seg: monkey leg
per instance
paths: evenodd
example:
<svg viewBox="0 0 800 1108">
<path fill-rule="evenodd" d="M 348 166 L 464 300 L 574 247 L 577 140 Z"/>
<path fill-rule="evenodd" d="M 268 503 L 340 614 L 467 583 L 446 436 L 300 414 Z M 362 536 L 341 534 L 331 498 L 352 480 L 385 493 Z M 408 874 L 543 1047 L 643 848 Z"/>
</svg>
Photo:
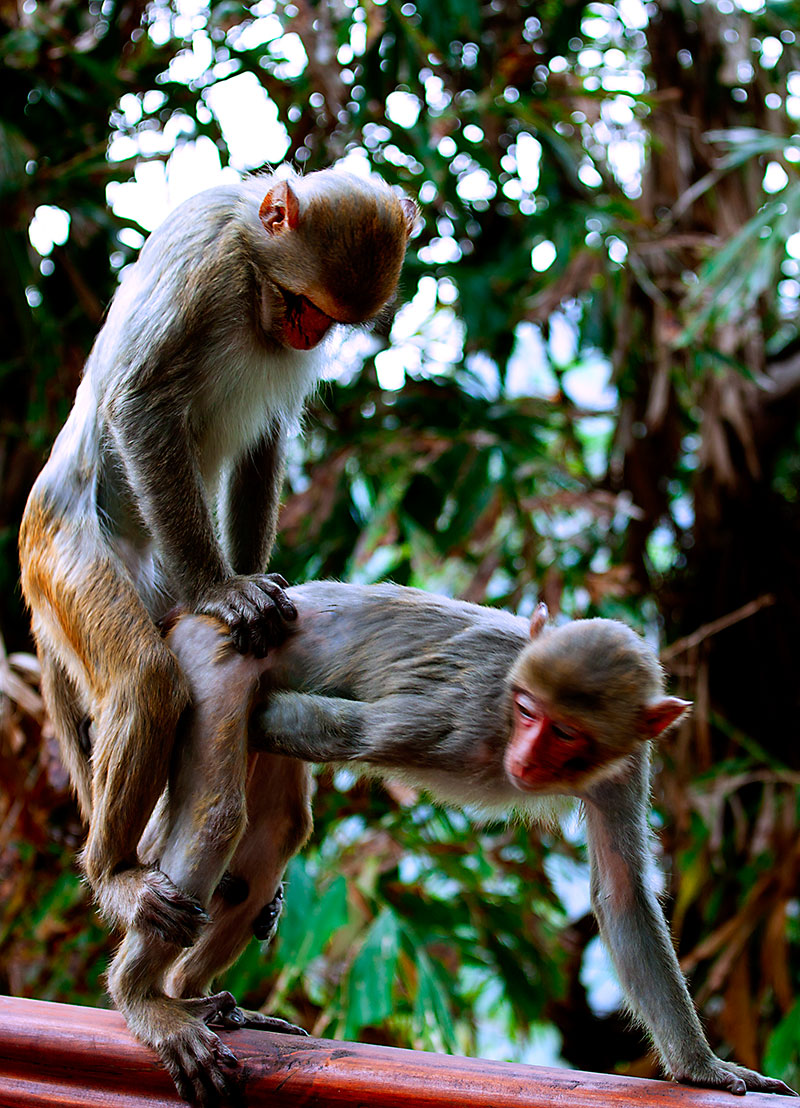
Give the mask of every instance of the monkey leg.
<svg viewBox="0 0 800 1108">
<path fill-rule="evenodd" d="M 28 508 L 21 543 L 24 591 L 32 611 L 34 631 L 45 665 L 45 691 L 67 765 L 90 823 L 82 862 L 104 917 L 126 929 L 145 925 L 168 940 L 191 941 L 203 916 L 200 908 L 156 868 L 137 865 L 136 848 L 147 821 L 165 785 L 179 716 L 188 702 L 188 690 L 175 659 L 164 643 L 125 570 L 91 523 L 68 524 L 63 517 L 54 521 L 41 503 Z M 91 713 L 93 738 L 90 797 L 80 733 L 75 726 L 75 706 L 78 702 Z"/>
<path fill-rule="evenodd" d="M 678 963 L 663 913 L 649 882 L 651 859 L 646 817 L 649 801 L 649 753 L 645 747 L 630 756 L 625 774 L 600 782 L 586 793 L 585 806 L 591 877 L 592 905 L 601 931 L 633 1013 L 649 1031 L 667 1070 L 678 1081 L 693 1085 L 718 1088 L 741 1096 L 748 1090 L 795 1095 L 784 1083 L 718 1058 L 708 1045 Z"/>
<path fill-rule="evenodd" d="M 238 1100 L 242 1078 L 235 1055 L 207 1025 L 214 1021 L 221 1022 L 227 1014 L 236 1011 L 235 999 L 229 992 L 192 1000 L 181 1000 L 166 996 L 160 986 L 162 971 L 178 954 L 180 948 L 140 931 L 128 933 L 113 961 L 108 974 L 109 993 L 133 1034 L 156 1052 L 172 1078 L 181 1097 L 195 1104 L 212 1108 L 222 1099 Z M 243 1026 L 243 1019 L 225 1025 Z"/>
<path fill-rule="evenodd" d="M 173 882 L 207 907 L 239 842 L 246 823 L 246 787 L 248 767 L 248 717 L 256 685 L 264 663 L 238 654 L 232 645 L 230 634 L 222 621 L 209 616 L 183 616 L 171 630 L 166 641 L 179 662 L 191 693 L 191 705 L 183 715 L 167 797 L 162 799 L 140 844 L 140 851 L 159 858 L 159 866 Z"/>
<path fill-rule="evenodd" d="M 230 863 L 229 872 L 214 895 L 210 909 L 211 921 L 193 947 L 184 952 L 168 974 L 166 989 L 171 996 L 190 997 L 205 993 L 214 977 L 234 962 L 254 935 L 263 941 L 270 940 L 276 928 L 283 901 L 281 881 L 287 862 L 303 845 L 311 831 L 310 791 L 311 781 L 309 766 L 293 759 L 262 754 L 253 758 L 247 786 L 247 828 Z M 238 1009 L 221 1013 L 215 1021 L 225 1026 L 248 1026 L 287 1033 L 305 1034 L 302 1030 L 284 1021 L 255 1012 Z"/>
<path fill-rule="evenodd" d="M 225 625 L 209 617 L 187 616 L 180 619 L 167 638 L 180 665 L 191 693 L 191 704 L 181 718 L 168 787 L 158 802 L 139 844 L 139 858 L 152 863 L 156 858 L 161 872 L 206 909 L 244 832 L 246 818 L 247 748 L 247 720 L 259 666 L 234 652 Z M 181 948 L 134 927 L 130 930 L 109 972 L 109 991 L 132 1031 L 157 1052 L 182 1095 L 202 1104 L 233 1094 L 240 1075 L 229 1070 L 237 1061 L 208 1026 L 243 1027 L 248 1020 L 230 993 L 185 997 L 167 996 L 163 987 L 164 977 L 180 960 Z M 196 950 L 209 949 L 202 933 Z"/>
</svg>

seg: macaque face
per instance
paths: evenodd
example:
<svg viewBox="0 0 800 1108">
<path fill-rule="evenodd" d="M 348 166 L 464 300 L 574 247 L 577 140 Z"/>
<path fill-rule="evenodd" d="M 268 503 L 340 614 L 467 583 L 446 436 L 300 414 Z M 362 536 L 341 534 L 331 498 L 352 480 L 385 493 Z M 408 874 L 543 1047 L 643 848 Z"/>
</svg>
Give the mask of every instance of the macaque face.
<svg viewBox="0 0 800 1108">
<path fill-rule="evenodd" d="M 265 195 L 258 211 L 269 248 L 264 267 L 284 304 L 271 334 L 285 345 L 304 352 L 319 344 L 334 324 L 362 324 L 371 320 L 394 296 L 407 243 L 416 218 L 416 205 L 406 198 L 399 198 L 386 188 L 333 171 L 320 171 L 301 180 L 276 182 Z"/>
<path fill-rule="evenodd" d="M 511 782 L 522 792 L 564 792 L 576 787 L 604 761 L 595 740 L 578 721 L 569 719 L 527 690 L 517 688 L 512 691 L 513 722 L 511 735 L 504 757 L 504 768 Z"/>
</svg>

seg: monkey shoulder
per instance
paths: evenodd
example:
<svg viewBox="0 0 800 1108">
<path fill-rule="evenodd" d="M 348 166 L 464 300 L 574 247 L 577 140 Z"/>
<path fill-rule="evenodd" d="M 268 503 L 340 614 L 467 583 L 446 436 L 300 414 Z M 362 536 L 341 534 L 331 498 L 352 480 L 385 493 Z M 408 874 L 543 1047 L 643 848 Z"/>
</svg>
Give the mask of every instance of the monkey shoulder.
<svg viewBox="0 0 800 1108">
<path fill-rule="evenodd" d="M 176 331 L 202 333 L 220 322 L 211 315 L 215 306 L 235 301 L 251 280 L 248 267 L 241 264 L 245 241 L 253 232 L 252 204 L 243 203 L 241 183 L 214 186 L 189 198 L 175 208 L 148 237 L 135 263 L 127 268 L 111 306 L 104 330 L 107 339 L 119 328 L 134 348 L 151 349 L 169 341 Z"/>
<path fill-rule="evenodd" d="M 528 642 L 527 623 L 514 617 L 506 619 L 483 619 L 458 631 L 450 640 L 449 649 L 455 659 L 475 670 L 485 673 L 485 681 L 492 681 L 499 672 L 505 677 L 511 665 Z M 509 615 L 500 611 L 499 616 Z"/>
</svg>

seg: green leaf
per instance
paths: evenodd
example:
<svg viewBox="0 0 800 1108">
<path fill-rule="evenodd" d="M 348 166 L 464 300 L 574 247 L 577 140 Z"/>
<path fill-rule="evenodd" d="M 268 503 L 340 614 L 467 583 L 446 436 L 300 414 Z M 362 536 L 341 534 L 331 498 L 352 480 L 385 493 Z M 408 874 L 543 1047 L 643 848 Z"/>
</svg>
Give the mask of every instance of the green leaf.
<svg viewBox="0 0 800 1108">
<path fill-rule="evenodd" d="M 417 975 L 417 987 L 414 1003 L 412 1017 L 416 1033 L 425 1045 L 437 1050 L 454 1051 L 458 1049 L 456 1031 L 451 1012 L 452 981 L 445 978 L 443 971 L 433 962 L 424 949 L 421 939 L 409 931 L 408 936 L 413 938 L 412 952 Z"/>
<path fill-rule="evenodd" d="M 388 905 L 381 912 L 372 925 L 348 973 L 346 991 L 346 1008 L 343 1034 L 346 1039 L 356 1039 L 362 1027 L 379 1024 L 392 1013 L 392 994 L 398 959 L 400 936 L 399 922 Z"/>
<path fill-rule="evenodd" d="M 347 923 L 348 917 L 346 879 L 340 874 L 330 883 L 321 896 L 306 867 L 304 857 L 299 857 L 292 860 L 287 872 L 286 891 L 286 904 L 279 928 L 280 943 L 279 956 L 282 964 L 289 964 L 300 970 L 320 954 L 333 934 Z"/>
</svg>

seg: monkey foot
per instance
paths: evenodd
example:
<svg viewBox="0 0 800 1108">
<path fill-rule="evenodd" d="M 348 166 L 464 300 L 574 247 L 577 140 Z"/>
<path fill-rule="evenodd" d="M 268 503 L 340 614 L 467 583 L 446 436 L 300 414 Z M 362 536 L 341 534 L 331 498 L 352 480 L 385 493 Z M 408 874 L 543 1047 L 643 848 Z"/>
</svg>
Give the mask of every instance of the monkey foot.
<svg viewBox="0 0 800 1108">
<path fill-rule="evenodd" d="M 184 1027 L 179 1034 L 159 1043 L 156 1050 L 173 1080 L 180 1096 L 185 1100 L 202 1108 L 216 1108 L 222 1102 L 234 1105 L 243 1104 L 243 1072 L 239 1070 L 237 1057 L 202 1021 L 192 1021 L 191 1025 Z"/>
<path fill-rule="evenodd" d="M 183 893 L 162 870 L 154 867 L 144 872 L 143 887 L 133 925 L 137 930 L 152 931 L 165 942 L 185 948 L 193 945 L 203 927 L 209 920 L 209 916 L 196 899 Z"/>
<path fill-rule="evenodd" d="M 713 1056 L 709 1061 L 695 1068 L 689 1073 L 676 1074 L 676 1079 L 682 1083 L 703 1087 L 723 1089 L 734 1095 L 744 1095 L 748 1090 L 796 1097 L 798 1094 L 781 1080 L 769 1078 L 757 1072 L 731 1062 L 726 1062 Z"/>
<path fill-rule="evenodd" d="M 304 1029 L 277 1017 L 268 1016 L 256 1011 L 238 1007 L 234 995 L 227 991 L 223 991 L 209 996 L 185 999 L 180 1002 L 187 1013 L 201 1020 L 207 1025 L 228 1030 L 248 1028 L 278 1033 L 304 1036 L 308 1034 Z"/>
<path fill-rule="evenodd" d="M 213 1023 L 222 1026 L 245 1026 L 242 1022 L 227 1024 L 221 1023 L 224 1019 L 237 1010 L 236 1000 L 232 993 L 225 991 L 206 996 L 184 999 L 180 1002 L 186 1011 L 191 1015 L 209 1025 Z"/>
</svg>

